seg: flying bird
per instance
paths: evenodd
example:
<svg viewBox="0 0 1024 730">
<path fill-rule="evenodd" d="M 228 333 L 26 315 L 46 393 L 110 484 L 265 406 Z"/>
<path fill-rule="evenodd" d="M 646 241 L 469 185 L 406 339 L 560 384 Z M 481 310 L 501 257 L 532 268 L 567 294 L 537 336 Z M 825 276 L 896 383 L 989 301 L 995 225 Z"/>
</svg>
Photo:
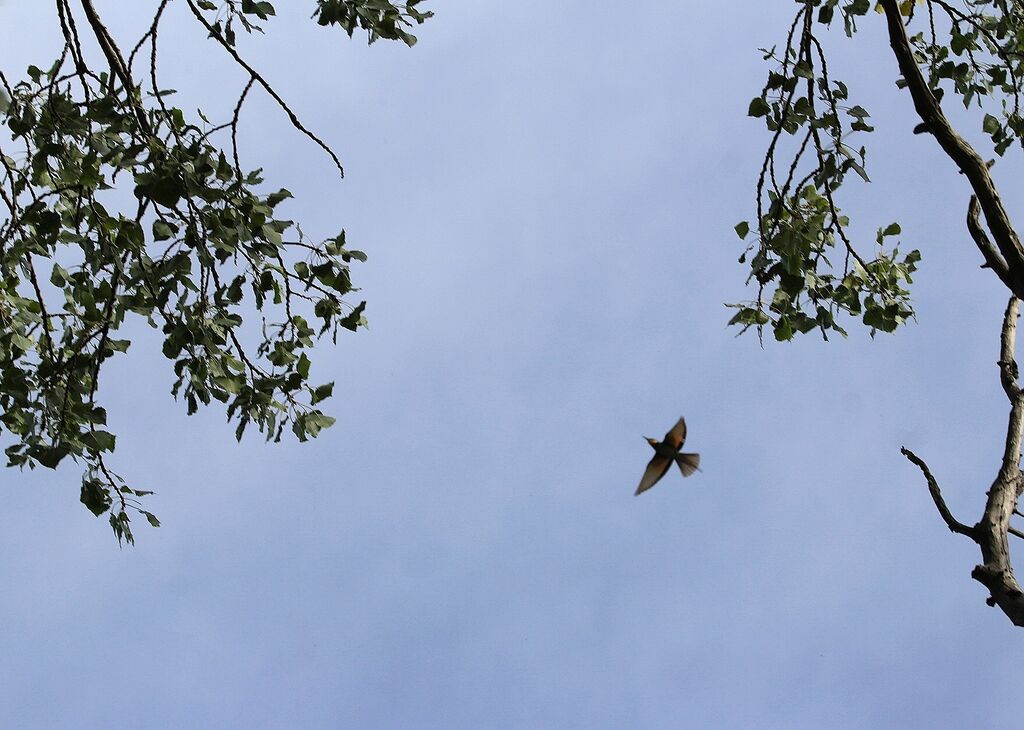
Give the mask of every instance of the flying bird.
<svg viewBox="0 0 1024 730">
<path fill-rule="evenodd" d="M 635 495 L 639 495 L 653 486 L 666 474 L 674 460 L 684 477 L 690 476 L 699 469 L 700 457 L 697 453 L 679 453 L 685 440 L 687 431 L 684 419 L 681 417 L 661 442 L 649 437 L 644 437 L 655 451 L 655 455 L 650 461 L 636 490 Z"/>
</svg>

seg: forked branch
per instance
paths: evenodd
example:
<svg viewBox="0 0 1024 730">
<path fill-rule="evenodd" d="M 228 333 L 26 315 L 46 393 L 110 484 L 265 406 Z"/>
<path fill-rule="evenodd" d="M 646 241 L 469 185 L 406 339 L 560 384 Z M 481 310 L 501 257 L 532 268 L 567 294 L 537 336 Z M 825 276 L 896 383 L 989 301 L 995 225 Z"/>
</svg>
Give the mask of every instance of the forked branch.
<svg viewBox="0 0 1024 730">
<path fill-rule="evenodd" d="M 988 604 L 999 607 L 1015 625 L 1024 627 L 1024 594 L 1014 575 L 1009 547 L 1009 535 L 1022 536 L 1021 532 L 1010 525 L 1010 518 L 1017 512 L 1016 507 L 1024 485 L 1020 468 L 1021 451 L 1024 440 L 1024 398 L 1018 378 L 1018 369 L 1014 356 L 1017 321 L 1019 316 L 1020 300 L 1011 296 L 1005 312 L 1002 327 L 999 367 L 1002 386 L 1011 404 L 1004 451 L 999 471 L 988 493 L 982 518 L 971 528 L 955 520 L 942 498 L 937 482 L 924 461 L 904 447 L 900 450 L 910 461 L 919 467 L 927 480 L 932 497 L 941 516 L 951 531 L 968 536 L 978 544 L 982 553 L 983 563 L 974 568 L 971 576 L 989 590 Z"/>
<path fill-rule="evenodd" d="M 1009 290 L 1013 291 L 1014 283 L 1005 259 L 991 242 L 982 225 L 980 218 L 981 209 L 976 195 L 971 195 L 966 221 L 968 230 L 973 240 L 985 259 L 984 267 L 991 268 Z"/>
<path fill-rule="evenodd" d="M 1024 249 L 998 193 L 987 164 L 973 147 L 957 133 L 944 113 L 938 100 L 930 89 L 919 68 L 907 35 L 898 0 L 879 0 L 886 16 L 890 43 L 901 72 L 912 97 L 916 112 L 946 154 L 968 179 L 996 246 L 1005 264 L 1005 278 L 996 265 L 991 266 L 1017 297 L 1024 297 Z M 987 248 L 975 237 L 976 242 L 990 264 Z"/>
</svg>

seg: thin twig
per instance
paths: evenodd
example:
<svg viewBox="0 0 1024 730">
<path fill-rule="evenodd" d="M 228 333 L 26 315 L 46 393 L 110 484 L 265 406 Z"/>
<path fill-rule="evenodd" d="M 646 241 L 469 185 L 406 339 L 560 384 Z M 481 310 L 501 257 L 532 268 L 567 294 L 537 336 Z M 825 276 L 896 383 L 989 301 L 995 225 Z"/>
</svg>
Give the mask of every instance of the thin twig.
<svg viewBox="0 0 1024 730">
<path fill-rule="evenodd" d="M 340 161 L 335 152 L 320 138 L 304 126 L 297 116 L 288 105 L 269 83 L 250 65 L 235 50 L 213 27 L 206 19 L 192 0 L 185 0 L 193 14 L 214 39 L 223 47 L 239 66 L 246 70 L 255 81 L 259 83 L 270 96 L 287 115 L 291 123 L 296 129 L 323 149 L 329 156 L 343 178 L 344 171 Z"/>
</svg>

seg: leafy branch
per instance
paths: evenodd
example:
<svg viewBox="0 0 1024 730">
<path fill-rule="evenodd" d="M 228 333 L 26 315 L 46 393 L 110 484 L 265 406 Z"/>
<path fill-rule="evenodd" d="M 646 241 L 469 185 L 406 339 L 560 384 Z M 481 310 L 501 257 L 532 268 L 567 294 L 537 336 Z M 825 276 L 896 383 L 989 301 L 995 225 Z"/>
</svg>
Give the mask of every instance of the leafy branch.
<svg viewBox="0 0 1024 730">
<path fill-rule="evenodd" d="M 281 95 L 238 52 L 235 32 L 259 33 L 275 14 L 272 2 L 184 0 L 194 20 L 247 76 L 228 120 L 215 125 L 201 111 L 194 117 L 169 102 L 174 92 L 159 82 L 160 28 L 171 0 L 160 1 L 150 25 L 126 56 L 90 0 L 57 0 L 59 30 L 65 42 L 59 57 L 45 68 L 30 66 L 24 79 L 12 82 L 0 71 L 0 118 L 7 131 L 0 146 L 0 310 L 0 431 L 10 439 L 5 451 L 10 466 L 55 468 L 67 459 L 84 464 L 80 500 L 96 515 L 106 514 L 118 541 L 134 542 L 129 512 L 141 513 L 154 526 L 160 522 L 140 501 L 151 492 L 134 488 L 106 465 L 117 444 L 101 402 L 103 365 L 132 345 L 118 334 L 131 314 L 163 332 L 163 353 L 172 363 L 174 397 L 184 400 L 189 414 L 214 401 L 223 402 L 238 439 L 250 424 L 276 442 L 287 428 L 300 440 L 312 438 L 335 421 L 318 407 L 333 394 L 333 383 L 313 383 L 309 352 L 318 340 L 365 326 L 365 302 L 350 304 L 352 262 L 365 260 L 365 254 L 348 248 L 344 230 L 316 242 L 279 212 L 292 193 L 265 185 L 261 170 L 244 168 L 237 139 L 245 103 L 255 85 L 275 101 L 295 129 L 321 147 L 342 174 L 340 159 L 324 140 L 306 128 Z M 366 31 L 370 42 L 380 38 L 416 42 L 405 28 L 429 17 L 414 0 L 399 5 L 383 0 L 319 1 L 314 15 L 319 25 Z M 100 60 L 88 57 L 82 34 L 91 34 L 101 52 Z"/>
<path fill-rule="evenodd" d="M 864 147 L 854 152 L 846 142 L 855 133 L 872 131 L 864 108 L 849 104 L 846 85 L 831 79 L 818 31 L 840 16 L 848 37 L 857 32 L 857 21 L 873 8 L 884 17 L 890 45 L 900 73 L 897 85 L 908 90 L 920 122 L 912 132 L 930 135 L 970 186 L 965 230 L 988 267 L 1011 294 L 1002 325 L 999 365 L 1000 382 L 1011 406 L 999 470 L 988 491 L 981 519 L 972 526 L 958 521 L 945 502 L 939 484 L 924 460 L 904 446 L 901 453 L 921 470 L 939 515 L 950 530 L 977 543 L 983 557 L 971 576 L 987 588 L 989 605 L 998 606 L 1016 626 L 1024 626 L 1024 592 L 1014 576 L 1009 537 L 1024 538 L 1024 531 L 1010 524 L 1024 487 L 1020 464 L 1024 434 L 1024 398 L 1014 353 L 1020 302 L 1024 295 L 1024 248 L 992 177 L 991 168 L 1015 143 L 1024 146 L 1024 120 L 1021 115 L 1021 81 L 1024 77 L 1024 15 L 1019 4 L 995 0 L 878 0 L 797 0 L 799 8 L 781 53 L 764 52 L 775 65 L 760 96 L 751 103 L 750 115 L 764 118 L 772 136 L 758 180 L 756 238 L 741 259 L 752 253 L 749 276 L 759 284 L 757 301 L 741 304 L 732 322 L 745 328 L 771 326 L 778 340 L 790 340 L 796 332 L 839 330 L 836 314 L 860 315 L 871 331 L 892 331 L 914 314 L 906 287 L 921 255 L 915 250 L 900 258 L 896 249 L 884 250 L 884 238 L 900 234 L 898 223 L 879 229 L 873 258 L 860 254 L 848 233 L 849 222 L 836 205 L 837 193 L 850 169 L 867 182 Z M 966 109 L 978 108 L 982 128 L 996 157 L 988 160 L 952 126 L 943 104 L 957 97 Z M 749 223 L 736 226 L 741 239 L 751 232 Z M 795 139 L 788 148 L 783 145 L 784 134 Z M 831 263 L 837 253 L 844 258 L 841 266 Z"/>
<path fill-rule="evenodd" d="M 898 248 L 886 249 L 886 239 L 900 235 L 901 227 L 894 222 L 878 229 L 873 252 L 868 256 L 855 246 L 848 231 L 849 221 L 838 205 L 838 194 L 850 171 L 868 183 L 865 147 L 854 148 L 853 135 L 872 132 L 867 109 L 851 102 L 848 86 L 831 75 L 817 27 L 831 25 L 839 0 L 802 0 L 781 49 L 762 49 L 765 59 L 773 64 L 760 95 L 752 100 L 748 112 L 751 117 L 762 118 L 772 136 L 758 176 L 755 199 L 756 223 L 742 222 L 735 229 L 742 240 L 753 230 L 756 237 L 739 259 L 750 266 L 749 280 L 757 283 L 757 298 L 750 302 L 728 305 L 738 310 L 729 323 L 761 331 L 769 325 L 778 341 L 791 340 L 796 334 L 818 330 L 827 339 L 829 331 L 848 334 L 840 322 L 842 314 L 859 316 L 872 332 L 891 332 L 913 315 L 907 288 L 921 255 L 916 249 L 901 257 Z M 839 7 L 848 35 L 856 30 L 856 17 L 864 13 L 866 3 L 853 2 Z"/>
</svg>

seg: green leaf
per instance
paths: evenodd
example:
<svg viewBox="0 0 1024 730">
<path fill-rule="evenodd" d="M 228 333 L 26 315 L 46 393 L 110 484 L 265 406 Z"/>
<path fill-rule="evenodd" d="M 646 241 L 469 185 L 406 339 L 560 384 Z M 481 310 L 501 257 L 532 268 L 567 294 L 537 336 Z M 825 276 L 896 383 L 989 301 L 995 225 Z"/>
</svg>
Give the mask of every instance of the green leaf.
<svg viewBox="0 0 1024 730">
<path fill-rule="evenodd" d="M 849 165 L 865 182 L 870 183 L 870 179 L 862 165 L 851 159 L 848 159 L 845 164 Z"/>
<path fill-rule="evenodd" d="M 851 15 L 865 15 L 870 8 L 870 0 L 852 0 L 844 8 L 845 12 Z"/>
<path fill-rule="evenodd" d="M 130 526 L 130 520 L 126 512 L 123 510 L 116 514 L 112 512 L 109 517 L 109 523 L 119 543 L 126 542 L 133 545 L 134 541 L 133 535 Z"/>
<path fill-rule="evenodd" d="M 347 263 L 353 259 L 363 262 L 367 261 L 367 256 L 364 252 L 357 250 L 343 250 L 340 252 L 343 261 Z"/>
<path fill-rule="evenodd" d="M 29 448 L 29 455 L 42 465 L 48 468 L 55 469 L 63 458 L 67 456 L 69 452 L 66 447 L 58 446 L 45 446 L 37 445 Z"/>
<path fill-rule="evenodd" d="M 59 288 L 63 288 L 68 281 L 69 276 L 67 271 L 57 263 L 54 262 L 50 279 L 50 280 L 53 285 Z"/>
<path fill-rule="evenodd" d="M 307 414 L 306 423 L 306 430 L 308 434 L 314 437 L 318 435 L 321 430 L 328 428 L 333 425 L 337 420 L 332 417 L 328 416 L 318 411 Z"/>
<path fill-rule="evenodd" d="M 746 221 L 742 221 L 736 225 L 735 230 L 738 236 L 741 240 L 745 238 L 748 234 L 750 229 L 749 223 Z"/>
<path fill-rule="evenodd" d="M 237 394 L 242 391 L 244 383 L 244 378 L 240 376 L 233 377 L 231 376 L 219 376 L 212 378 L 212 381 L 220 388 L 230 394 Z"/>
<path fill-rule="evenodd" d="M 112 502 L 112 498 L 108 489 L 105 485 L 98 481 L 90 479 L 85 479 L 82 483 L 80 494 L 80 501 L 97 517 L 106 512 L 109 508 Z"/>
<path fill-rule="evenodd" d="M 794 335 L 794 330 L 788 317 L 783 316 L 774 324 L 774 336 L 777 341 L 787 341 L 792 339 Z"/>
<path fill-rule="evenodd" d="M 772 110 L 764 98 L 760 97 L 755 97 L 750 103 L 748 110 L 748 116 L 753 117 L 761 117 L 766 115 Z"/>
<path fill-rule="evenodd" d="M 272 208 L 276 207 L 281 202 L 286 199 L 292 198 L 294 197 L 292 193 L 286 189 L 282 188 L 277 192 L 272 194 L 267 197 L 267 204 Z"/>
<path fill-rule="evenodd" d="M 34 348 L 35 342 L 31 339 L 17 332 L 11 333 L 11 343 L 23 352 L 29 352 Z"/>
<path fill-rule="evenodd" d="M 332 396 L 333 392 L 334 382 L 330 382 L 314 389 L 311 399 L 311 405 L 314 405 L 323 401 Z"/>
<path fill-rule="evenodd" d="M 366 302 L 363 301 L 353 309 L 351 313 L 339 320 L 339 324 L 343 327 L 352 331 L 356 331 L 358 327 L 366 325 L 366 320 L 363 316 L 363 312 L 366 307 Z"/>
<path fill-rule="evenodd" d="M 170 208 L 175 206 L 184 194 L 185 190 L 180 180 L 171 176 L 152 178 L 152 176 L 138 176 L 143 178 L 143 182 L 137 184 L 135 193 L 137 197 L 147 198 L 160 205 Z"/>
<path fill-rule="evenodd" d="M 100 452 L 105 451 L 112 452 L 115 447 L 116 437 L 112 434 L 108 432 L 100 430 L 92 430 L 84 433 L 81 438 L 82 443 L 88 448 L 94 451 Z"/>
<path fill-rule="evenodd" d="M 737 314 L 732 317 L 728 323 L 730 325 L 736 324 L 743 325 L 744 328 L 752 326 L 761 326 L 769 323 L 770 319 L 769 315 L 763 311 L 752 307 L 745 307 L 741 305 L 726 305 L 728 306 L 738 308 Z"/>
<path fill-rule="evenodd" d="M 803 78 L 810 80 L 814 80 L 814 75 L 813 70 L 809 64 L 805 61 L 801 60 L 794 66 L 793 71 L 794 75 Z"/>
<path fill-rule="evenodd" d="M 176 232 L 176 228 L 164 221 L 159 219 L 154 222 L 152 227 L 154 239 L 158 241 L 166 240 L 172 238 Z"/>
</svg>

